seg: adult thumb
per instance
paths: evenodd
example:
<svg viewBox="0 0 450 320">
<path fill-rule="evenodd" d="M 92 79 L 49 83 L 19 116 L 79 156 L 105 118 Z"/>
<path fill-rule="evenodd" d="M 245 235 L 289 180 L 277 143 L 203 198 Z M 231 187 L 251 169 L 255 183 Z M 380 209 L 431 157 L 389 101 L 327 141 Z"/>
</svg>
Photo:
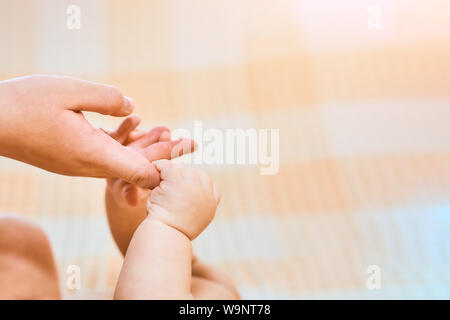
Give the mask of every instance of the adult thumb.
<svg viewBox="0 0 450 320">
<path fill-rule="evenodd" d="M 159 185 L 160 181 L 160 174 L 153 164 L 149 161 L 141 154 L 131 148 L 122 145 L 116 141 L 110 138 L 111 140 L 105 147 L 102 153 L 102 161 L 104 166 L 106 166 L 108 172 L 108 176 L 113 177 L 118 177 L 132 184 L 134 184 L 146 189 L 152 189 Z"/>
</svg>

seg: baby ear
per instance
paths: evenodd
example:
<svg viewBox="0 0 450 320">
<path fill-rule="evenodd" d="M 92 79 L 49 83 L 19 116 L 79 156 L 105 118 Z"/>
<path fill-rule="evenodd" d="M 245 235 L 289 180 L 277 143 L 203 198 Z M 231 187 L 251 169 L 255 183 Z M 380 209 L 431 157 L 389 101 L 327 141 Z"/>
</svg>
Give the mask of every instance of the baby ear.
<svg viewBox="0 0 450 320">
<path fill-rule="evenodd" d="M 137 205 L 139 201 L 139 190 L 137 186 L 127 183 L 122 188 L 122 189 L 121 193 L 123 198 L 129 206 L 137 206 Z"/>
</svg>

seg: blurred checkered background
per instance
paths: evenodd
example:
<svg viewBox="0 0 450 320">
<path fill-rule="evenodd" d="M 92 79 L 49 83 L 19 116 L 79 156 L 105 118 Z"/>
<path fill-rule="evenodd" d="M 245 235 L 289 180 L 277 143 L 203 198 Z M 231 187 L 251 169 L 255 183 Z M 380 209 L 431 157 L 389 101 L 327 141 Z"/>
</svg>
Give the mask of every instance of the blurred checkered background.
<svg viewBox="0 0 450 320">
<path fill-rule="evenodd" d="M 38 73 L 67 75 L 116 85 L 136 102 L 136 113 L 142 117 L 144 128 L 165 124 L 173 129 L 191 126 L 194 120 L 202 120 L 206 128 L 280 128 L 280 169 L 277 175 L 260 176 L 258 166 L 205 166 L 222 189 L 222 200 L 215 222 L 194 242 L 198 256 L 226 270 L 235 280 L 244 298 L 450 298 L 450 2 L 446 0 L 228 0 L 128 0 L 0 0 L 0 79 Z M 107 225 L 103 200 L 105 182 L 101 180 L 58 176 L 0 157 L 0 211 L 19 213 L 40 224 L 51 238 L 65 298 L 108 297 L 114 288 L 122 259 L 114 244 Z M 82 289 L 73 293 L 66 288 L 66 268 L 73 264 L 81 266 Z M 81 30 L 70 30 L 66 28 L 67 8 L 72 3 L 81 7 Z M 378 265 L 381 271 L 381 289 L 369 290 L 366 285 L 369 265 Z M 114 128 L 121 120 L 89 115 L 90 121 L 96 126 Z"/>
</svg>

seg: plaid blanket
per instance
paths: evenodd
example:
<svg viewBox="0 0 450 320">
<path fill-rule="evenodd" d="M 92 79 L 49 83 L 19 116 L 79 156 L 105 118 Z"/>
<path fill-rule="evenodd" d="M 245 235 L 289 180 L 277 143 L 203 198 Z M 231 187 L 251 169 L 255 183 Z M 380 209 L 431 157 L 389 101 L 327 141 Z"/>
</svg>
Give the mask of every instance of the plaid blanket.
<svg viewBox="0 0 450 320">
<path fill-rule="evenodd" d="M 22 74 L 43 73 L 64 74 L 115 85 L 133 99 L 144 126 L 166 125 L 172 128 L 190 128 L 195 120 L 201 120 L 205 128 L 235 128 L 280 129 L 279 172 L 273 175 L 261 175 L 258 165 L 203 165 L 221 188 L 223 197 L 214 222 L 195 242 L 195 250 L 200 258 L 222 267 L 234 278 L 244 298 L 450 298 L 450 3 L 445 0 L 347 0 L 343 1 L 271 0 L 224 1 L 214 0 L 95 1 L 5 0 L 0 3 L 0 78 L 5 79 Z M 112 240 L 106 221 L 103 201 L 104 181 L 57 176 L 1 157 L 0 162 L 0 210 L 20 213 L 39 223 L 50 237 L 58 264 L 62 288 L 67 298 L 110 296 L 123 261 Z M 81 8 L 81 29 L 66 29 L 66 7 L 73 2 Z M 65 286 L 69 265 L 80 265 L 82 278 L 81 290 L 71 291 Z M 87 115 L 94 125 L 112 129 L 119 120 Z M 375 272 L 378 277 L 379 286 L 371 285 Z"/>
</svg>

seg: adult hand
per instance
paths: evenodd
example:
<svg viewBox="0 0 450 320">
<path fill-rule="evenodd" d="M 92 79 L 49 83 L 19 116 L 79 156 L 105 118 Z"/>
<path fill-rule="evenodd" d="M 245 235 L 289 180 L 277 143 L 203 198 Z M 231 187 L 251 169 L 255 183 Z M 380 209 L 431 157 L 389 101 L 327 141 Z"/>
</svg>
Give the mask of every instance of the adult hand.
<svg viewBox="0 0 450 320">
<path fill-rule="evenodd" d="M 82 114 L 83 110 L 119 117 L 129 115 L 133 110 L 133 102 L 114 87 L 65 77 L 53 76 L 28 76 L 0 82 L 0 155 L 21 161 L 55 173 L 73 176 L 106 177 L 117 177 L 145 188 L 152 188 L 158 185 L 160 181 L 159 173 L 150 162 L 145 151 L 126 147 L 104 132 L 91 126 Z"/>
</svg>

